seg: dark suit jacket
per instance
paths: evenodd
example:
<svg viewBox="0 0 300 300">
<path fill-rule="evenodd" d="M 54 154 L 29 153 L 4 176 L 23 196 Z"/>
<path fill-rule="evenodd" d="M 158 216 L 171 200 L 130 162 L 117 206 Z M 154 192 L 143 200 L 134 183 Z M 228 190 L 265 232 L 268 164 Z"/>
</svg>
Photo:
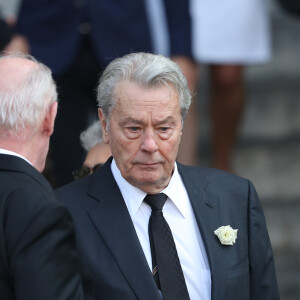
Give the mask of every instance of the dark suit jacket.
<svg viewBox="0 0 300 300">
<path fill-rule="evenodd" d="M 93 48 L 99 64 L 103 69 L 111 61 L 116 58 L 132 52 L 153 52 L 151 37 L 145 9 L 144 0 L 30 0 L 23 0 L 18 19 L 18 32 L 26 36 L 29 40 L 32 55 L 50 67 L 55 76 L 62 74 L 72 63 L 78 51 L 80 42 L 79 25 L 83 22 L 90 22 L 92 27 L 91 35 Z M 182 55 L 191 56 L 191 38 L 189 12 L 189 1 L 183 0 L 164 0 L 168 21 L 170 37 L 170 47 L 171 55 Z M 83 1 L 87 2 L 85 7 L 80 5 Z"/>
<path fill-rule="evenodd" d="M 69 214 L 66 209 L 55 197 L 49 184 L 43 176 L 27 162 L 18 157 L 0 154 L 0 300 L 7 300 L 23 299 L 30 300 L 50 300 L 83 299 L 78 259 L 75 249 L 75 241 L 74 228 Z"/>
<path fill-rule="evenodd" d="M 211 270 L 212 288 L 212 300 L 242 300 L 246 299 L 265 300 L 274 300 L 279 299 L 272 252 L 263 213 L 253 186 L 249 181 L 217 170 L 190 167 L 178 164 L 178 168 L 188 192 L 206 249 Z M 158 293 L 125 203 L 111 172 L 110 160 L 98 171 L 82 180 L 77 181 L 57 190 L 57 194 L 67 206 L 71 213 L 75 222 L 78 246 L 86 273 L 93 279 L 96 299 L 116 299 L 129 300 L 138 299 L 147 300 L 162 299 Z M 239 232 L 236 242 L 233 246 L 222 246 L 214 232 L 221 225 L 230 225 Z"/>
</svg>

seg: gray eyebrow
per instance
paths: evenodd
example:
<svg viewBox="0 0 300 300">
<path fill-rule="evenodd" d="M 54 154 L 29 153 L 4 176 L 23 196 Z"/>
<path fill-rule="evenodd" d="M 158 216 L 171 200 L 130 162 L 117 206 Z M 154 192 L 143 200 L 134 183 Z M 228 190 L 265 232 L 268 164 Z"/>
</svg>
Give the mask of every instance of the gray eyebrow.
<svg viewBox="0 0 300 300">
<path fill-rule="evenodd" d="M 144 125 L 144 122 L 140 120 L 135 119 L 131 117 L 129 117 L 122 120 L 120 121 L 120 125 L 123 126 L 127 124 L 127 123 L 131 123 L 139 125 Z M 155 125 L 160 125 L 165 124 L 169 122 L 172 122 L 170 123 L 175 124 L 175 121 L 173 117 L 171 116 L 168 117 L 156 123 Z"/>
<path fill-rule="evenodd" d="M 160 125 L 170 122 L 173 124 L 175 124 L 176 123 L 173 117 L 170 116 L 166 118 L 158 122 L 157 121 L 157 125 Z"/>
<path fill-rule="evenodd" d="M 131 117 L 127 117 L 129 118 L 125 118 L 125 119 L 120 121 L 120 125 L 122 126 L 128 123 L 132 123 L 140 125 L 143 125 L 144 123 L 143 121 L 135 119 Z"/>
</svg>

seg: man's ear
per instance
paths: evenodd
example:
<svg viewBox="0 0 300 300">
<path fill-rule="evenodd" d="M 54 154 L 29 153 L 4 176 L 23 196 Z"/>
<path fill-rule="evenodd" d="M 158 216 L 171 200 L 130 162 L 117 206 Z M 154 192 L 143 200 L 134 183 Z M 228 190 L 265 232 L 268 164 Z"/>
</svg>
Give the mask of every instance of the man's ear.
<svg viewBox="0 0 300 300">
<path fill-rule="evenodd" d="M 107 144 L 109 143 L 108 130 L 107 125 L 107 121 L 105 116 L 101 108 L 99 108 L 98 111 L 98 115 L 101 125 L 102 130 L 103 142 Z"/>
<path fill-rule="evenodd" d="M 44 119 L 43 126 L 43 131 L 46 135 L 50 137 L 52 134 L 54 130 L 54 124 L 57 113 L 57 109 L 58 103 L 56 102 L 54 102 L 50 107 Z"/>
</svg>

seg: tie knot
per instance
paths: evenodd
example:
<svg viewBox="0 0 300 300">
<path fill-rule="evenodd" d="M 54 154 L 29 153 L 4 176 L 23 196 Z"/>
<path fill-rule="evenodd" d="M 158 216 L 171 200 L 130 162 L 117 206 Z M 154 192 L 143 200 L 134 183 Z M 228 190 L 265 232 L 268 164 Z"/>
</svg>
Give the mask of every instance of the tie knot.
<svg viewBox="0 0 300 300">
<path fill-rule="evenodd" d="M 147 194 L 147 195 L 144 199 L 145 202 L 150 206 L 152 210 L 162 210 L 163 207 L 167 199 L 167 197 L 164 193 L 161 193 L 157 194 Z"/>
</svg>

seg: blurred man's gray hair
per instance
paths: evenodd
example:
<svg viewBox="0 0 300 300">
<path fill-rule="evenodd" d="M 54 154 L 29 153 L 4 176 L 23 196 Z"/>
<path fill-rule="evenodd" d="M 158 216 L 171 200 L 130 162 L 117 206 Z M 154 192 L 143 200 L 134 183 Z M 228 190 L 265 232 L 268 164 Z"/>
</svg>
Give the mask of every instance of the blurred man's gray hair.
<svg viewBox="0 0 300 300">
<path fill-rule="evenodd" d="M 81 132 L 80 137 L 80 141 L 82 146 L 87 152 L 93 147 L 97 144 L 98 144 L 102 142 L 102 131 L 101 124 L 99 120 L 97 120 L 88 127 L 85 131 Z"/>
<path fill-rule="evenodd" d="M 115 91 L 117 86 L 122 82 L 131 82 L 136 84 L 141 87 L 148 88 L 156 88 L 165 85 L 173 85 L 179 96 L 182 121 L 184 121 L 191 102 L 191 97 L 186 78 L 184 76 L 179 66 L 171 60 L 161 55 L 157 55 L 148 53 L 131 53 L 115 60 L 110 63 L 104 71 L 100 79 L 97 91 L 97 97 L 98 107 L 101 108 L 108 122 L 109 122 L 110 113 L 116 102 L 116 98 Z"/>
<path fill-rule="evenodd" d="M 16 53 L 6 54 L 0 56 L 0 61 L 9 58 L 20 58 L 27 59 L 36 63 L 36 68 L 32 68 L 32 69 L 25 78 L 18 82 L 18 84 L 5 84 L 0 80 L 0 133 L 3 134 L 17 135 L 24 131 L 26 127 L 34 132 L 38 125 L 41 121 L 50 107 L 57 99 L 57 94 L 56 85 L 52 77 L 51 71 L 47 66 L 37 61 L 32 55 Z"/>
</svg>

